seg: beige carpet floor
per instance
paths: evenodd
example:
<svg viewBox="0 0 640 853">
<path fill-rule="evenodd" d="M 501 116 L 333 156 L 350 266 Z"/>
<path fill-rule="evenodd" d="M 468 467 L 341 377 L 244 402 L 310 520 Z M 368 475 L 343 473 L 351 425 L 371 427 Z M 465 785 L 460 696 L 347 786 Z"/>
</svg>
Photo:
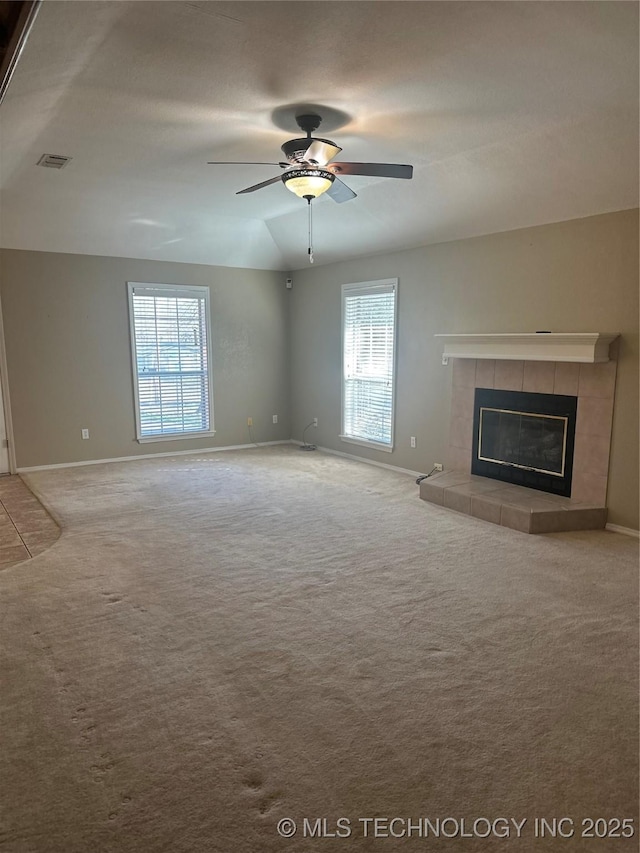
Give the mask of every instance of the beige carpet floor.
<svg viewBox="0 0 640 853">
<path fill-rule="evenodd" d="M 0 573 L 2 658 L 0 794 L 2 853 L 315 853 L 319 851 L 625 851 L 638 847 L 638 542 L 604 531 L 528 536 L 421 502 L 411 476 L 285 446 L 32 473 L 26 480 L 62 527 L 62 536 L 47 552 Z M 563 819 L 563 837 L 536 837 L 535 818 Z M 583 819 L 600 819 L 606 838 L 583 838 Z M 293 838 L 280 837 L 277 823 L 289 817 L 297 823 Z M 635 838 L 613 837 L 628 834 L 615 820 L 634 819 Z"/>
</svg>

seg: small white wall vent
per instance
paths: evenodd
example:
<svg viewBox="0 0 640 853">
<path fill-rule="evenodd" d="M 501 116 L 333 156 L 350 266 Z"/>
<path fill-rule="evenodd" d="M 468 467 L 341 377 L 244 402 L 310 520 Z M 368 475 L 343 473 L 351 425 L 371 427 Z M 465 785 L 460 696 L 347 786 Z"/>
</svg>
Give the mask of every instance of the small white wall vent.
<svg viewBox="0 0 640 853">
<path fill-rule="evenodd" d="M 37 165 L 49 168 L 62 169 L 72 158 L 67 156 L 50 154 L 44 154 L 37 163 Z"/>
</svg>

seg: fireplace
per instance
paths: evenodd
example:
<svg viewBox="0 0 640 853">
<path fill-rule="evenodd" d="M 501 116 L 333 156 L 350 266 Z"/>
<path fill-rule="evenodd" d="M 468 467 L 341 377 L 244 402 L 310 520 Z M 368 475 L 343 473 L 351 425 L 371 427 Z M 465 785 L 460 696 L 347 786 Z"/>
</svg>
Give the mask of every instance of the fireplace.
<svg viewBox="0 0 640 853">
<path fill-rule="evenodd" d="M 476 388 L 474 402 L 473 436 L 471 473 L 567 497 L 571 496 L 572 475 L 577 405 L 577 398 L 572 396 Z"/>
</svg>

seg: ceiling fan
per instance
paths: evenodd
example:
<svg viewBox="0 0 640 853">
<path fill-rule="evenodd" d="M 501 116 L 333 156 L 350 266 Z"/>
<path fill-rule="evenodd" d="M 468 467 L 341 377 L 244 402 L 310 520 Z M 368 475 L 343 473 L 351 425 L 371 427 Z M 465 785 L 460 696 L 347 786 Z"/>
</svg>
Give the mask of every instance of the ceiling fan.
<svg viewBox="0 0 640 853">
<path fill-rule="evenodd" d="M 357 196 L 338 176 L 353 175 L 410 179 L 413 173 L 413 167 L 409 165 L 378 163 L 344 162 L 330 162 L 342 149 L 329 139 L 315 138 L 311 135 L 320 126 L 322 119 L 318 114 L 304 114 L 295 117 L 298 125 L 307 136 L 290 140 L 281 146 L 287 162 L 269 163 L 226 162 L 212 161 L 207 165 L 266 165 L 279 166 L 285 170 L 282 174 L 241 190 L 237 194 L 250 193 L 276 183 L 281 180 L 288 189 L 308 202 L 326 192 L 336 203 L 343 203 Z"/>
</svg>

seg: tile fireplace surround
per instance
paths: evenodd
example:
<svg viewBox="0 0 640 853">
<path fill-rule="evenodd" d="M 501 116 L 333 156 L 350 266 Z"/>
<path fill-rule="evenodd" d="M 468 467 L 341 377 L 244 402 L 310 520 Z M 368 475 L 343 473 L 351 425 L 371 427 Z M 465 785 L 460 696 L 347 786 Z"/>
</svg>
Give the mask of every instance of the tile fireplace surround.
<svg viewBox="0 0 640 853">
<path fill-rule="evenodd" d="M 549 532 L 561 530 L 600 528 L 606 524 L 606 499 L 614 397 L 617 364 L 615 360 L 595 363 L 454 358 L 452 362 L 452 395 L 450 429 L 445 472 L 421 483 L 421 498 L 525 532 Z M 474 394 L 477 387 L 503 390 L 574 396 L 578 398 L 571 498 L 564 498 L 470 474 L 471 466 Z"/>
</svg>

